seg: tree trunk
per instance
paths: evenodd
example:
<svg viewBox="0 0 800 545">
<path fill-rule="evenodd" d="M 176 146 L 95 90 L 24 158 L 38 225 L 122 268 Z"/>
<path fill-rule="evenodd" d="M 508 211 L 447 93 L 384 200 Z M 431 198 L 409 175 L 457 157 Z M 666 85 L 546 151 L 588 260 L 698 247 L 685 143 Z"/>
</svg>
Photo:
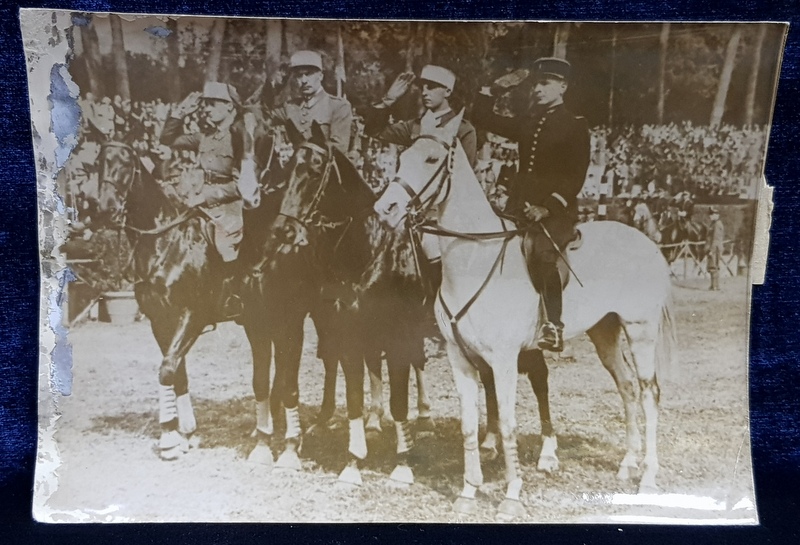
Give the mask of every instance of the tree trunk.
<svg viewBox="0 0 800 545">
<path fill-rule="evenodd" d="M 206 74 L 205 81 L 210 82 L 219 81 L 221 57 L 226 26 L 226 19 L 214 19 L 210 33 L 210 49 L 206 69 Z"/>
<path fill-rule="evenodd" d="M 670 29 L 670 23 L 666 22 L 662 24 L 660 39 L 659 80 L 657 114 L 657 124 L 663 124 L 664 120 L 665 94 L 665 81 L 666 63 Z"/>
<path fill-rule="evenodd" d="M 412 72 L 414 67 L 414 59 L 417 41 L 416 40 L 419 23 L 415 22 L 408 22 L 408 40 L 406 48 L 405 63 L 405 72 Z"/>
<path fill-rule="evenodd" d="M 169 18 L 166 23 L 166 27 L 170 32 L 166 39 L 167 47 L 167 68 L 168 72 L 167 76 L 168 98 L 169 102 L 177 103 L 182 99 L 179 62 L 180 50 L 177 18 Z"/>
<path fill-rule="evenodd" d="M 265 46 L 265 65 L 265 70 L 268 80 L 280 66 L 283 40 L 283 20 L 265 20 L 265 29 L 266 33 Z"/>
<path fill-rule="evenodd" d="M 83 53 L 89 84 L 90 91 L 94 96 L 98 98 L 104 95 L 104 75 L 102 72 L 102 60 L 99 48 L 98 37 L 92 20 L 87 25 L 80 27 L 80 32 L 83 48 Z"/>
<path fill-rule="evenodd" d="M 614 112 L 614 105 L 616 78 L 616 58 L 617 36 L 617 28 L 615 25 L 612 29 L 611 56 L 611 64 L 609 88 L 608 107 L 608 125 L 610 129 L 613 126 Z"/>
<path fill-rule="evenodd" d="M 432 63 L 435 38 L 435 28 L 434 23 L 430 22 L 425 23 L 421 23 L 424 27 L 424 49 L 423 56 L 424 64 L 430 64 Z"/>
<path fill-rule="evenodd" d="M 562 59 L 566 59 L 567 46 L 570 30 L 570 23 L 562 23 L 557 26 L 555 32 L 553 50 L 553 56 Z"/>
<path fill-rule="evenodd" d="M 114 61 L 114 65 L 116 88 L 116 94 L 120 96 L 123 100 L 130 100 L 130 88 L 128 76 L 126 54 L 124 43 L 122 25 L 121 19 L 118 15 L 112 14 L 109 17 L 111 27 L 112 39 L 112 52 Z"/>
<path fill-rule="evenodd" d="M 733 71 L 735 64 L 736 55 L 741 37 L 741 28 L 737 26 L 730 38 L 727 47 L 723 66 L 719 81 L 719 85 L 714 102 L 711 115 L 710 124 L 713 127 L 718 127 L 721 123 L 725 108 L 725 105 Z"/>
<path fill-rule="evenodd" d="M 767 28 L 767 24 L 761 24 L 759 27 L 750 74 L 749 74 L 745 108 L 745 117 L 744 121 L 745 125 L 752 125 L 754 118 L 755 102 L 762 50 Z"/>
</svg>

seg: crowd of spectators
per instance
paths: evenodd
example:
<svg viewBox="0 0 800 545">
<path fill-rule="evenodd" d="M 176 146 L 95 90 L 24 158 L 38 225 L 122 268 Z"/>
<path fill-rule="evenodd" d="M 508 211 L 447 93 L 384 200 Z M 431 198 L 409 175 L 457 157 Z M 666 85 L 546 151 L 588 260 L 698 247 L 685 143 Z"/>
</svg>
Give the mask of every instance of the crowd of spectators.
<svg viewBox="0 0 800 545">
<path fill-rule="evenodd" d="M 764 156 L 766 132 L 762 126 L 738 127 L 727 125 L 716 128 L 680 123 L 620 128 L 597 127 L 592 130 L 592 165 L 581 197 L 592 200 L 599 196 L 599 177 L 608 183 L 610 198 L 638 198 L 661 202 L 675 198 L 700 202 L 721 202 L 732 199 L 752 199 Z M 99 99 L 88 94 L 81 100 L 82 124 L 74 161 L 67 168 L 68 192 L 76 202 L 69 204 L 80 210 L 78 199 L 95 195 L 96 180 L 92 182 L 92 169 L 100 143 L 107 140 L 122 141 L 132 146 L 138 153 L 156 163 L 173 156 L 173 151 L 159 143 L 160 134 L 172 106 L 160 99 L 150 102 L 123 100 L 118 96 Z M 351 159 L 366 181 L 379 193 L 394 176 L 397 168 L 399 149 L 363 135 L 363 121 L 356 116 Z M 475 170 L 479 180 L 490 195 L 498 185 L 507 185 L 516 172 L 518 160 L 516 144 L 490 134 L 485 137 Z M 190 133 L 200 130 L 197 118 L 193 115 L 185 119 L 185 132 Z M 289 160 L 291 149 L 280 149 L 281 161 Z M 191 152 L 182 152 L 181 161 L 191 163 Z"/>
</svg>

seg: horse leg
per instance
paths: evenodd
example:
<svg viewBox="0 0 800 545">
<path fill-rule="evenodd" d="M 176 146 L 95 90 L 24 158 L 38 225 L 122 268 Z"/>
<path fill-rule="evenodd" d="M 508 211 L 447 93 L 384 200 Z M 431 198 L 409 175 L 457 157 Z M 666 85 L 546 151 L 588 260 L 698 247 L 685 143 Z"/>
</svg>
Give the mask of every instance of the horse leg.
<svg viewBox="0 0 800 545">
<path fill-rule="evenodd" d="M 486 434 L 480 448 L 484 453 L 489 461 L 497 458 L 499 453 L 498 448 L 499 421 L 497 399 L 493 372 L 489 369 L 480 373 L 484 389 L 487 411 L 487 425 Z"/>
<path fill-rule="evenodd" d="M 325 375 L 324 380 L 323 398 L 320 410 L 313 425 L 309 428 L 308 432 L 312 433 L 321 428 L 325 427 L 329 427 L 336 408 L 336 386 L 339 363 L 338 359 L 326 355 L 323 359 L 323 363 Z"/>
<path fill-rule="evenodd" d="M 302 438 L 302 432 L 299 411 L 299 369 L 302 352 L 303 340 L 303 317 L 295 320 L 288 320 L 283 329 L 282 335 L 276 339 L 275 354 L 276 370 L 280 375 L 279 387 L 285 413 L 286 427 L 285 437 L 286 441 L 284 451 L 277 460 L 275 467 L 280 469 L 295 470 L 301 469 L 299 454 Z"/>
<path fill-rule="evenodd" d="M 245 328 L 251 347 L 253 362 L 253 374 L 252 383 L 255 399 L 256 425 L 252 435 L 257 441 L 256 445 L 247 458 L 248 462 L 264 465 L 271 469 L 274 461 L 270 444 L 274 430 L 272 416 L 270 412 L 270 371 L 272 355 L 272 342 L 268 333 L 264 327 L 257 327 L 246 323 Z"/>
<path fill-rule="evenodd" d="M 634 382 L 635 378 L 630 367 L 624 358 L 621 343 L 621 326 L 618 316 L 614 314 L 609 314 L 590 330 L 588 334 L 595 347 L 603 365 L 608 370 L 615 382 L 623 402 L 626 424 L 626 453 L 620 465 L 617 477 L 621 480 L 628 480 L 632 471 L 638 471 L 638 461 L 641 451 L 641 437 L 638 425 L 638 405 L 639 401 L 638 392 Z"/>
<path fill-rule="evenodd" d="M 384 414 L 384 404 L 382 374 L 382 359 L 380 350 L 374 350 L 365 354 L 365 362 L 368 372 L 370 387 L 370 407 L 368 414 L 366 425 L 366 431 L 380 433 L 382 430 L 381 420 Z"/>
<path fill-rule="evenodd" d="M 410 364 L 407 359 L 389 353 L 387 358 L 390 386 L 390 411 L 395 424 L 395 429 L 397 438 L 396 453 L 396 466 L 389 478 L 395 482 L 408 485 L 413 484 L 414 480 L 413 472 L 409 464 L 409 456 L 414 446 L 414 441 L 408 419 L 408 405 L 409 394 Z"/>
<path fill-rule="evenodd" d="M 447 351 L 453 372 L 455 384 L 458 392 L 461 406 L 461 427 L 464 451 L 464 483 L 462 491 L 454 503 L 453 507 L 456 512 L 463 514 L 473 514 L 477 512 L 477 505 L 475 494 L 479 486 L 483 485 L 483 478 L 478 443 L 479 411 L 478 399 L 479 391 L 479 375 L 476 369 L 470 364 L 457 345 L 448 343 Z"/>
<path fill-rule="evenodd" d="M 160 457 L 165 460 L 174 460 L 188 450 L 188 434 L 194 432 L 196 424 L 188 395 L 188 380 L 185 369 L 185 356 L 199 334 L 199 327 L 194 322 L 190 311 L 186 310 L 180 316 L 174 329 L 159 321 L 153 321 L 152 328 L 154 335 L 162 351 L 163 356 L 159 371 L 159 419 L 161 430 L 159 445 Z M 179 388 L 181 401 L 179 411 L 178 398 Z M 181 415 L 185 418 L 181 427 Z"/>
<path fill-rule="evenodd" d="M 641 479 L 639 485 L 638 493 L 646 493 L 657 491 L 656 476 L 659 469 L 657 453 L 657 442 L 658 408 L 660 392 L 656 374 L 656 348 L 659 331 L 658 322 L 654 320 L 649 322 L 625 323 L 623 326 L 628 342 L 635 367 L 641 393 L 641 403 L 645 420 L 645 452 Z"/>
<path fill-rule="evenodd" d="M 427 392 L 425 376 L 425 370 L 419 367 L 415 366 L 414 367 L 417 391 L 417 406 L 418 410 L 417 427 L 419 431 L 433 431 L 435 428 L 433 420 L 430 414 L 430 400 Z"/>
<path fill-rule="evenodd" d="M 367 457 L 367 449 L 366 436 L 363 415 L 364 385 L 364 367 L 363 354 L 359 354 L 353 349 L 344 354 L 341 361 L 345 378 L 347 406 L 349 425 L 349 443 L 348 448 L 349 460 L 339 477 L 340 482 L 361 486 L 362 482 L 358 463 Z"/>
<path fill-rule="evenodd" d="M 498 508 L 497 518 L 504 521 L 522 517 L 526 514 L 525 510 L 520 500 L 520 494 L 522 486 L 522 476 L 518 454 L 515 411 L 516 407 L 516 396 L 518 375 L 516 361 L 516 354 L 497 354 L 496 362 L 492 367 L 494 371 L 500 428 L 505 466 L 505 478 L 507 485 L 505 497 Z"/>
<path fill-rule="evenodd" d="M 552 473 L 558 470 L 559 462 L 557 455 L 557 438 L 552 425 L 549 400 L 549 388 L 548 384 L 549 372 L 543 353 L 539 350 L 532 350 L 519 353 L 519 367 L 526 372 L 536 398 L 540 416 L 542 447 L 537 466 L 538 470 L 548 473 Z"/>
</svg>

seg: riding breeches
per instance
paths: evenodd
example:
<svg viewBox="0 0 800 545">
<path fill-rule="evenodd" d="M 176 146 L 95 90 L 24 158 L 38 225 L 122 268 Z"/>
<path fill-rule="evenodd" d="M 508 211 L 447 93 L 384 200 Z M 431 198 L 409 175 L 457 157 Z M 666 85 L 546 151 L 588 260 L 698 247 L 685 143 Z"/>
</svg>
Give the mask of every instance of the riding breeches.
<svg viewBox="0 0 800 545">
<path fill-rule="evenodd" d="M 238 200 L 203 209 L 210 219 L 214 227 L 214 244 L 223 261 L 228 262 L 234 261 L 238 257 L 239 245 L 243 236 L 243 200 Z"/>
</svg>

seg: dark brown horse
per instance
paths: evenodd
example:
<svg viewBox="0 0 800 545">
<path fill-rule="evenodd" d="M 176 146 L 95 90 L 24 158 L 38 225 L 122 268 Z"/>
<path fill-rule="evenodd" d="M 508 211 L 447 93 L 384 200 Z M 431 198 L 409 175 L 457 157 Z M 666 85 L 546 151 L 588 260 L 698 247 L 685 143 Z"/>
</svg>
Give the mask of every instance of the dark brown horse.
<svg viewBox="0 0 800 545">
<path fill-rule="evenodd" d="M 151 172 L 146 169 L 133 149 L 126 144 L 112 142 L 102 145 L 99 156 L 99 222 L 125 230 L 132 247 L 131 262 L 135 284 L 134 290 L 141 311 L 148 319 L 163 356 L 159 371 L 159 420 L 161 427 L 159 449 L 162 459 L 175 459 L 188 448 L 189 439 L 197 427 L 189 395 L 185 357 L 203 330 L 223 319 L 221 311 L 225 267 L 207 235 L 206 218 L 200 208 L 188 208 L 177 198 L 170 197 Z M 245 215 L 245 238 L 238 261 L 250 270 L 262 260 L 259 254 L 268 227 L 275 215 L 278 197 L 267 192 L 260 206 Z M 246 304 L 243 319 L 255 358 L 261 357 L 273 336 L 264 334 L 263 323 L 276 323 L 268 306 Z M 254 366 L 254 388 L 264 383 L 255 373 L 260 367 Z M 284 334 L 283 330 L 275 329 L 276 335 Z M 256 388 L 257 399 L 261 392 Z"/>
<path fill-rule="evenodd" d="M 413 474 L 406 460 L 413 445 L 408 419 L 408 389 L 410 365 L 424 363 L 424 333 L 425 313 L 431 310 L 424 305 L 424 291 L 412 259 L 410 241 L 382 227 L 371 211 L 376 196 L 344 155 L 328 143 L 315 125 L 312 138 L 298 147 L 290 166 L 291 171 L 278 215 L 271 230 L 272 247 L 266 254 L 276 255 L 272 268 L 291 270 L 298 256 L 304 256 L 317 281 L 319 298 L 311 313 L 320 337 L 319 355 L 325 363 L 327 376 L 335 375 L 336 368 L 341 365 L 345 375 L 347 406 L 350 432 L 348 449 L 350 459 L 339 479 L 354 483 L 361 482 L 357 463 L 367 455 L 364 421 L 364 394 L 363 385 L 365 360 L 380 363 L 381 354 L 385 353 L 389 370 L 391 394 L 390 405 L 398 437 L 397 466 L 391 477 L 402 482 L 413 482 Z M 297 382 L 295 373 L 280 385 L 291 393 L 289 403 L 296 403 Z"/>
</svg>

